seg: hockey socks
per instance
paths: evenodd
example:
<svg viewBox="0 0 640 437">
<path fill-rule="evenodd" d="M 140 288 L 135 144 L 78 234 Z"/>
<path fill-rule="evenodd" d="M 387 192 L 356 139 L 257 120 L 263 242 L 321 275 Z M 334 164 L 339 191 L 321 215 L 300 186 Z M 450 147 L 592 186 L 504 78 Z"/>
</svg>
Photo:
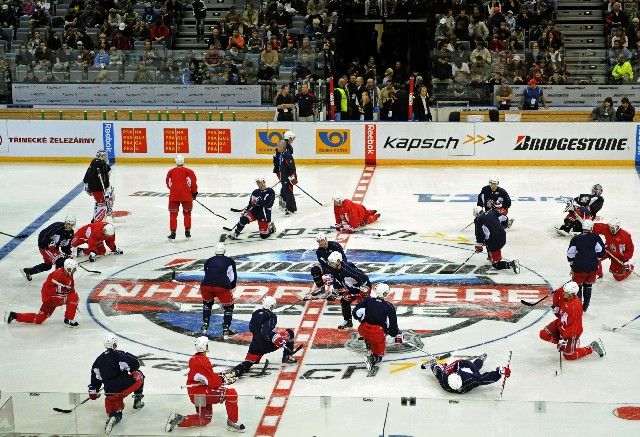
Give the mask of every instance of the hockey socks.
<svg viewBox="0 0 640 437">
<path fill-rule="evenodd" d="M 203 324 L 209 325 L 210 320 L 212 311 L 213 301 L 207 302 L 208 301 L 203 301 Z"/>
<path fill-rule="evenodd" d="M 592 284 L 586 284 L 586 283 L 581 286 L 579 291 L 578 294 L 579 299 L 582 301 L 583 311 L 584 312 L 586 312 L 589 306 L 592 293 Z"/>
<path fill-rule="evenodd" d="M 234 310 L 234 304 L 230 304 L 232 305 L 224 305 L 223 308 L 224 311 L 223 316 L 223 325 L 227 327 L 229 327 L 231 324 L 232 319 Z"/>
<path fill-rule="evenodd" d="M 52 264 L 42 263 L 37 265 L 30 268 L 26 268 L 24 269 L 25 273 L 29 275 L 33 275 L 50 270 L 52 268 Z"/>
</svg>

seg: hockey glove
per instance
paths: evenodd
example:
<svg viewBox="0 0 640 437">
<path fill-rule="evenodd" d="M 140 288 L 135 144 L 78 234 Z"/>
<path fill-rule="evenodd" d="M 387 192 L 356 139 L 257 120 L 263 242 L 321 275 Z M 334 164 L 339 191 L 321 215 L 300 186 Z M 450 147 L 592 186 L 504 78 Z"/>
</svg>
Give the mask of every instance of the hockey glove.
<svg viewBox="0 0 640 437">
<path fill-rule="evenodd" d="M 566 339 L 562 339 L 558 341 L 557 346 L 557 350 L 560 351 L 564 351 L 568 343 L 568 340 Z"/>
<path fill-rule="evenodd" d="M 288 177 L 289 180 L 292 185 L 296 185 L 298 183 L 297 176 L 298 175 L 294 174 Z"/>
<path fill-rule="evenodd" d="M 192 199 L 195 200 L 198 194 L 198 192 L 193 192 L 192 195 Z"/>
<path fill-rule="evenodd" d="M 99 398 L 100 395 L 95 388 L 94 388 L 90 385 L 89 384 L 88 389 L 89 396 L 91 400 L 95 400 Z"/>
<path fill-rule="evenodd" d="M 333 280 L 334 280 L 333 276 L 330 274 L 326 274 L 322 275 L 322 280 L 325 286 L 329 286 L 333 284 Z"/>
<path fill-rule="evenodd" d="M 336 223 L 334 226 L 334 227 L 337 231 L 341 231 L 342 229 L 342 225 L 340 223 Z"/>
<path fill-rule="evenodd" d="M 493 200 L 489 199 L 488 201 L 487 199 L 486 205 L 486 209 L 488 210 L 493 208 L 494 204 Z"/>
<path fill-rule="evenodd" d="M 481 244 L 476 244 L 475 247 L 475 251 L 476 253 L 480 253 L 484 251 L 483 250 L 484 246 Z"/>
<path fill-rule="evenodd" d="M 97 258 L 97 254 L 93 252 L 91 252 L 89 256 L 89 261 L 91 262 L 95 262 L 96 258 Z"/>
<path fill-rule="evenodd" d="M 289 338 L 288 334 L 283 332 L 284 333 L 278 333 L 273 337 L 272 341 L 276 347 L 280 348 L 284 347 Z"/>
<path fill-rule="evenodd" d="M 500 367 L 496 370 L 498 370 L 500 374 L 506 376 L 504 377 L 509 378 L 511 374 L 511 371 L 509 367 Z"/>
<path fill-rule="evenodd" d="M 632 266 L 627 262 L 629 261 L 625 261 L 624 263 L 623 261 L 623 266 L 624 270 L 628 272 L 632 270 Z"/>
<path fill-rule="evenodd" d="M 341 231 L 347 233 L 354 233 L 354 228 L 347 224 L 345 224 L 341 226 Z"/>
<path fill-rule="evenodd" d="M 237 379 L 237 378 L 233 372 L 221 372 L 223 373 L 219 373 L 219 375 L 222 379 L 223 380 L 223 384 L 228 385 L 233 384 Z"/>
<path fill-rule="evenodd" d="M 402 334 L 399 334 L 395 336 L 395 343 L 398 344 L 402 344 L 404 341 Z"/>
<path fill-rule="evenodd" d="M 111 252 L 116 255 L 120 255 L 123 254 L 123 250 L 122 250 L 118 248 L 117 248 Z"/>
<path fill-rule="evenodd" d="M 559 307 L 555 306 L 552 306 L 552 310 L 553 312 L 556 316 L 558 315 L 560 310 Z"/>
</svg>

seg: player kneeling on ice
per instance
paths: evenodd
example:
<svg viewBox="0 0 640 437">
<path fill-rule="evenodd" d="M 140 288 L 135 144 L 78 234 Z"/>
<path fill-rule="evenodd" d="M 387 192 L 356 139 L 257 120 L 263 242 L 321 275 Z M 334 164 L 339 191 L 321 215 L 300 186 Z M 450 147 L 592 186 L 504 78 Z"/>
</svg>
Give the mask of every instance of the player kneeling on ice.
<svg viewBox="0 0 640 437">
<path fill-rule="evenodd" d="M 356 267 L 353 263 L 344 261 L 340 252 L 336 251 L 329 254 L 328 261 L 329 270 L 324 278 L 325 286 L 332 287 L 341 295 L 340 301 L 342 313 L 344 320 L 342 324 L 338 326 L 338 329 L 347 329 L 353 327 L 351 306 L 352 303 L 357 303 L 369 294 L 371 283 L 367 275 L 361 270 Z"/>
<path fill-rule="evenodd" d="M 201 334 L 206 335 L 209 325 L 214 299 L 217 297 L 224 310 L 223 316 L 222 333 L 223 337 L 232 336 L 236 334 L 231 328 L 231 324 L 234 308 L 233 291 L 236 286 L 237 277 L 236 264 L 232 258 L 225 256 L 225 245 L 222 243 L 218 243 L 215 248 L 215 256 L 208 259 L 204 265 L 205 275 L 200 286 L 200 290 L 203 301 L 203 323 L 201 327 Z"/>
<path fill-rule="evenodd" d="M 589 306 L 592 292 L 592 287 L 596 280 L 598 267 L 600 262 L 600 258 L 605 255 L 604 244 L 599 235 L 591 232 L 594 225 L 591 220 L 584 220 L 582 224 L 582 232 L 571 239 L 567 253 L 567 259 L 570 265 L 572 274 L 572 280 L 578 284 L 579 288 L 578 295 L 579 299 L 583 301 L 583 312 L 586 312 Z"/>
<path fill-rule="evenodd" d="M 95 400 L 100 396 L 99 391 L 104 384 L 105 402 L 105 408 L 108 418 L 105 427 L 105 433 L 109 434 L 115 424 L 121 421 L 124 408 L 124 398 L 133 393 L 134 397 L 133 409 L 139 409 L 143 407 L 143 392 L 144 376 L 140 370 L 140 362 L 136 356 L 127 352 L 117 349 L 117 337 L 110 333 L 104 336 L 103 343 L 106 351 L 97 357 L 92 366 L 91 375 L 91 382 L 88 388 L 90 399 Z"/>
<path fill-rule="evenodd" d="M 73 215 L 66 215 L 64 222 L 54 222 L 41 231 L 38 236 L 38 248 L 43 259 L 43 263 L 27 268 L 22 269 L 21 271 L 27 280 L 31 281 L 34 274 L 50 270 L 54 264 L 57 268 L 61 268 L 66 258 L 71 256 L 71 242 L 73 238 L 76 219 Z"/>
<path fill-rule="evenodd" d="M 391 290 L 388 285 L 384 283 L 379 283 L 371 292 L 369 297 L 366 297 L 359 302 L 353 310 L 353 315 L 360 323 L 358 331 L 365 341 L 370 354 L 367 358 L 367 367 L 370 372 L 375 365 L 381 361 L 385 353 L 386 347 L 386 336 L 394 337 L 396 343 L 402 343 L 403 339 L 397 325 L 397 321 L 396 310 L 393 304 L 385 300 Z"/>
<path fill-rule="evenodd" d="M 113 254 L 123 254 L 123 251 L 116 247 L 115 238 L 115 228 L 111 223 L 99 221 L 85 225 L 76 231 L 71 242 L 71 246 L 76 248 L 76 256 L 89 255 L 89 262 L 94 262 L 98 255 L 102 256 L 106 254 L 106 247 L 107 245 Z M 86 248 L 78 247 L 83 244 L 87 244 Z"/>
<path fill-rule="evenodd" d="M 352 233 L 359 227 L 375 222 L 381 215 L 376 210 L 368 210 L 363 205 L 355 203 L 348 199 L 344 199 L 340 194 L 335 194 L 333 197 L 334 207 L 335 229 L 341 232 Z"/>
<path fill-rule="evenodd" d="M 189 360 L 189 370 L 187 380 L 187 390 L 191 401 L 195 407 L 197 413 L 185 416 L 175 413 L 170 415 L 165 428 L 165 432 L 170 432 L 176 427 L 189 427 L 206 426 L 211 422 L 213 415 L 213 404 L 225 403 L 227 415 L 227 430 L 243 432 L 246 427 L 238 421 L 238 396 L 236 390 L 225 386 L 234 382 L 236 378 L 230 375 L 221 373 L 215 373 L 210 360 L 207 356 L 209 342 L 207 337 L 202 336 L 195 339 L 195 348 L 196 352 Z"/>
<path fill-rule="evenodd" d="M 477 206 L 483 207 L 485 211 L 495 210 L 500 213 L 499 219 L 503 226 L 503 227 L 510 228 L 515 220 L 507 218 L 509 208 L 511 207 L 511 200 L 509 195 L 505 189 L 499 186 L 499 179 L 496 177 L 492 177 L 489 181 L 489 185 L 487 185 L 482 188 L 477 200 Z"/>
<path fill-rule="evenodd" d="M 564 220 L 564 224 L 555 230 L 560 234 L 566 236 L 571 232 L 581 232 L 582 228 L 582 223 L 584 219 L 594 220 L 599 210 L 603 207 L 604 199 L 602 196 L 603 189 L 600 184 L 593 185 L 591 194 L 581 194 L 568 202 L 565 211 L 567 214 Z"/>
<path fill-rule="evenodd" d="M 475 251 L 478 253 L 483 251 L 483 245 L 486 246 L 488 253 L 488 259 L 494 268 L 499 270 L 511 268 L 516 273 L 520 273 L 520 266 L 518 260 L 507 261 L 502 259 L 501 249 L 506 245 L 506 233 L 499 219 L 500 214 L 497 210 L 492 210 L 485 212 L 481 206 L 477 206 L 473 209 L 476 240 Z"/>
<path fill-rule="evenodd" d="M 245 208 L 238 222 L 233 229 L 231 229 L 228 238 L 236 240 L 239 235 L 247 224 L 257 220 L 261 239 L 265 239 L 277 231 L 275 225 L 271 220 L 271 209 L 275 200 L 275 193 L 273 189 L 266 186 L 265 178 L 259 175 L 255 180 L 258 188 L 253 191 L 250 198 L 249 203 Z"/>
<path fill-rule="evenodd" d="M 337 241 L 328 241 L 327 235 L 323 233 L 320 233 L 315 237 L 319 247 L 316 250 L 316 254 L 319 264 L 314 265 L 311 269 L 311 275 L 314 281 L 315 286 L 317 290 L 320 290 L 330 278 L 327 274 L 330 270 L 328 263 L 329 256 L 334 252 L 338 252 L 341 254 L 343 261 L 347 262 L 347 259 L 342 246 Z"/>
<path fill-rule="evenodd" d="M 499 381 L 503 375 L 507 378 L 510 377 L 511 371 L 509 367 L 498 367 L 492 371 L 481 373 L 481 369 L 486 358 L 486 353 L 472 360 L 462 359 L 448 363 L 438 364 L 435 359 L 421 365 L 422 369 L 430 368 L 442 388 L 448 392 L 462 394 L 468 392 L 481 385 L 487 385 Z"/>
<path fill-rule="evenodd" d="M 539 336 L 543 340 L 557 345 L 557 349 L 561 352 L 566 360 L 576 360 L 590 354 L 595 351 L 602 358 L 605 354 L 601 341 L 594 341 L 587 347 L 579 347 L 579 339 L 583 331 L 582 322 L 582 318 L 583 312 L 580 300 L 576 295 L 579 289 L 579 285 L 576 282 L 570 281 L 554 291 L 552 298 L 553 298 L 552 309 L 557 318 L 540 331 Z"/>
<path fill-rule="evenodd" d="M 78 327 L 78 322 L 75 321 L 75 317 L 79 299 L 74 287 L 74 280 L 73 276 L 77 268 L 77 262 L 72 259 L 66 259 L 62 268 L 57 269 L 49 275 L 42 286 L 41 293 L 42 305 L 37 313 L 24 313 L 8 312 L 5 316 L 5 320 L 8 324 L 15 320 L 22 323 L 30 323 L 41 324 L 51 316 L 57 307 L 65 305 L 64 323 L 66 327 Z"/>
<path fill-rule="evenodd" d="M 252 334 L 252 339 L 244 361 L 233 368 L 230 372 L 232 375 L 238 377 L 249 371 L 252 366 L 260 361 L 263 355 L 277 350 L 283 347 L 282 363 L 289 364 L 296 364 L 296 359 L 291 355 L 294 351 L 294 344 L 293 340 L 295 335 L 292 329 L 288 329 L 285 331 L 276 332 L 277 318 L 273 311 L 276 304 L 276 299 L 272 296 L 266 296 L 262 301 L 262 307 L 253 313 L 249 325 L 249 329 Z"/>
<path fill-rule="evenodd" d="M 606 223 L 595 223 L 593 227 L 593 233 L 603 235 L 605 239 L 606 250 L 598 266 L 597 277 L 603 277 L 602 265 L 601 261 L 610 257 L 611 261 L 609 270 L 612 274 L 615 280 L 621 281 L 630 276 L 634 269 L 634 266 L 628 262 L 633 257 L 634 251 L 634 245 L 630 233 L 621 228 L 621 223 L 619 219 L 615 218 Z"/>
</svg>

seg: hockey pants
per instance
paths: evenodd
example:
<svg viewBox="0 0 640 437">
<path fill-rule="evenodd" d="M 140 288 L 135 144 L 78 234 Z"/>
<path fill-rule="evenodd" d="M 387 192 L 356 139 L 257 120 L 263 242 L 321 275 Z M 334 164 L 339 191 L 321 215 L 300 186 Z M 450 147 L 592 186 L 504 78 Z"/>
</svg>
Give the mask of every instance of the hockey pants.
<svg viewBox="0 0 640 437">
<path fill-rule="evenodd" d="M 178 426 L 181 427 L 188 427 L 205 426 L 211 422 L 212 418 L 212 412 L 214 404 L 224 403 L 226 410 L 228 419 L 234 423 L 238 421 L 238 398 L 236 390 L 232 388 L 222 387 L 215 389 L 207 389 L 207 392 L 203 394 L 194 394 L 189 396 L 196 409 L 196 414 L 186 416 Z"/>
</svg>

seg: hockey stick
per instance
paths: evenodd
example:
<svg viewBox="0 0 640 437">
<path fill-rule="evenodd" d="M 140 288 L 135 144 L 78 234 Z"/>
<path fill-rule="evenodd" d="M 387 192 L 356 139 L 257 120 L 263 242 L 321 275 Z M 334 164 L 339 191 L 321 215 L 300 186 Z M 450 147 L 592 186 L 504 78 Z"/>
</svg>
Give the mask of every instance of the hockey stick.
<svg viewBox="0 0 640 437">
<path fill-rule="evenodd" d="M 180 281 L 176 279 L 176 272 L 174 269 L 171 274 L 171 281 L 182 285 L 188 285 L 195 289 L 200 289 L 200 286 L 198 285 L 192 285 L 185 282 Z"/>
<path fill-rule="evenodd" d="M 220 215 L 214 212 L 206 206 L 196 199 L 192 199 L 212 214 L 218 217 L 224 219 L 222 220 L 227 220 L 227 218 Z"/>
<path fill-rule="evenodd" d="M 622 325 L 623 326 L 617 327 L 610 327 L 604 324 L 603 325 L 603 329 L 614 332 L 616 332 L 621 329 L 625 327 L 635 321 L 639 319 L 640 319 L 640 314 L 637 315 L 637 316 Z"/>
<path fill-rule="evenodd" d="M 381 437 L 384 437 L 385 433 L 386 426 L 389 409 L 390 404 L 388 401 L 387 406 L 385 416 L 383 424 L 382 432 Z"/>
<path fill-rule="evenodd" d="M 297 346 L 293 351 L 289 350 L 285 345 L 284 348 L 284 349 L 288 351 L 290 356 L 294 355 L 303 348 L 303 345 L 301 344 Z"/>
<path fill-rule="evenodd" d="M 521 303 L 527 306 L 535 306 L 537 305 L 546 299 L 551 295 L 549 293 L 542 298 L 535 302 L 528 302 L 524 300 L 521 300 Z"/>
<path fill-rule="evenodd" d="M 323 207 L 325 206 L 307 192 L 298 184 L 297 184 L 293 186 L 295 186 L 298 188 L 305 194 L 313 200 L 318 204 Z"/>
<path fill-rule="evenodd" d="M 266 371 L 269 364 L 269 360 L 265 358 L 265 362 L 262 368 L 258 374 L 253 377 L 255 377 L 260 378 L 266 376 Z"/>
<path fill-rule="evenodd" d="M 458 271 L 477 253 L 479 253 L 474 251 L 463 263 L 454 270 L 451 274 L 455 274 Z"/>
<path fill-rule="evenodd" d="M 89 262 L 89 260 L 87 260 L 77 263 L 80 268 L 89 273 L 99 274 L 103 273 L 101 271 L 93 270 L 85 268 L 82 264 L 86 262 Z"/>
<path fill-rule="evenodd" d="M 562 375 L 562 358 L 563 354 L 562 350 L 559 350 L 559 370 L 556 370 L 556 371 L 555 375 L 558 376 L 558 375 Z"/>
<path fill-rule="evenodd" d="M 78 404 L 74 406 L 74 407 L 70 409 L 66 409 L 55 407 L 53 408 L 53 412 L 54 411 L 67 414 L 70 413 L 72 413 L 75 409 L 89 401 L 92 398 L 88 397 L 82 401 Z"/>
<path fill-rule="evenodd" d="M 405 342 L 407 345 L 412 347 L 422 352 L 428 356 L 434 358 L 432 359 L 438 360 L 445 359 L 451 357 L 451 353 L 448 352 L 440 355 L 434 355 L 427 351 L 409 342 Z"/>
<path fill-rule="evenodd" d="M 505 373 L 505 376 L 504 376 L 501 389 L 499 399 L 502 400 L 504 390 L 506 382 L 507 377 Z M 509 354 L 508 362 L 506 368 L 510 368 L 510 363 L 512 356 L 512 352 L 510 349 Z"/>
<path fill-rule="evenodd" d="M 474 224 L 475 220 L 473 221 L 463 228 L 460 230 L 463 231 L 467 229 L 467 228 L 473 224 Z"/>
<path fill-rule="evenodd" d="M 0 232 L 1 235 L 3 235 L 14 238 L 23 239 L 27 238 L 30 235 L 14 235 L 2 232 Z"/>
<path fill-rule="evenodd" d="M 243 212 L 245 209 L 230 208 L 230 211 L 235 212 Z M 279 181 L 275 183 L 275 184 L 270 187 L 272 189 L 278 185 L 279 183 L 280 185 L 280 181 Z"/>
<path fill-rule="evenodd" d="M 620 264 L 623 265 L 625 264 L 622 262 L 612 254 L 611 253 L 610 251 L 606 250 L 605 250 L 608 255 L 614 260 Z M 640 274 L 639 274 L 633 270 L 631 270 L 631 273 L 635 275 L 640 277 Z"/>
<path fill-rule="evenodd" d="M 350 233 L 357 234 L 368 235 L 377 237 L 381 237 L 381 233 L 373 232 L 369 233 L 368 234 L 367 229 L 363 229 L 357 230 L 359 229 L 354 229 L 350 232 L 343 231 L 336 229 L 336 225 L 330 225 L 327 227 L 334 229 L 338 232 Z"/>
</svg>

